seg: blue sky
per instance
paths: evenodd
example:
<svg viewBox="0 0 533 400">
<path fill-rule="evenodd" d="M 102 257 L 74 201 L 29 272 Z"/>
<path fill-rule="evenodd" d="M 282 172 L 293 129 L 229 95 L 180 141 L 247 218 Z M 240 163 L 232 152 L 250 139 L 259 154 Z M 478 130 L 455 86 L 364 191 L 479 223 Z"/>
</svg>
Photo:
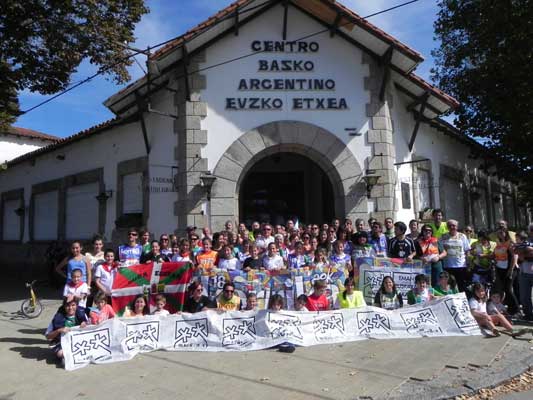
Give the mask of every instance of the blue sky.
<svg viewBox="0 0 533 400">
<path fill-rule="evenodd" d="M 124 86 L 117 85 L 100 76 L 91 81 L 52 101 L 20 117 L 15 125 L 63 137 L 68 136 L 114 117 L 113 114 L 101 103 Z M 137 39 L 135 47 L 142 48 L 159 43 L 181 34 L 209 17 L 232 2 L 234 0 L 148 0 L 149 12 L 136 27 L 135 35 Z M 420 0 L 413 4 L 370 18 L 369 21 L 419 52 L 426 60 L 417 68 L 416 73 L 428 80 L 433 61 L 430 52 L 437 45 L 433 39 L 433 26 L 438 10 L 436 0 Z M 363 17 L 405 2 L 405 0 L 341 0 L 342 3 Z M 20 94 L 21 109 L 26 110 L 49 97 L 26 91 Z M 97 70 L 87 62 L 83 62 L 72 79 L 73 84 L 93 74 Z M 144 75 L 138 65 L 134 64 L 129 68 L 133 80 Z M 144 66 L 145 56 L 136 56 L 139 63 Z"/>
</svg>

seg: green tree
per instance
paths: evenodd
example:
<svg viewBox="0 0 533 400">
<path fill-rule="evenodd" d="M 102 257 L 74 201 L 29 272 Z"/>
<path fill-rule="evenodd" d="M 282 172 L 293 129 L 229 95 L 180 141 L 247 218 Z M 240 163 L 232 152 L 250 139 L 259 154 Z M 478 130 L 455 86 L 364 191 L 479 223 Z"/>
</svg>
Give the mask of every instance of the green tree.
<svg viewBox="0 0 533 400">
<path fill-rule="evenodd" d="M 440 9 L 435 26 L 436 39 L 442 43 L 433 53 L 437 65 L 433 70 L 433 78 L 441 88 L 455 97 L 461 104 L 456 113 L 455 125 L 472 138 L 482 138 L 489 151 L 488 165 L 497 165 L 498 173 L 513 178 L 523 184 L 529 194 L 533 194 L 533 75 L 531 71 L 533 64 L 533 0 L 439 0 Z"/>
<path fill-rule="evenodd" d="M 132 61 L 122 43 L 134 41 L 133 33 L 135 25 L 148 10 L 143 0 L 1 0 L 0 5 L 0 128 L 5 128 L 14 121 L 19 113 L 18 92 L 25 89 L 43 94 L 53 94 L 64 89 L 69 85 L 71 76 L 76 70 L 82 60 L 88 58 L 91 63 L 98 66 L 100 71 L 120 83 L 126 82 L 130 78 L 126 68 Z"/>
</svg>

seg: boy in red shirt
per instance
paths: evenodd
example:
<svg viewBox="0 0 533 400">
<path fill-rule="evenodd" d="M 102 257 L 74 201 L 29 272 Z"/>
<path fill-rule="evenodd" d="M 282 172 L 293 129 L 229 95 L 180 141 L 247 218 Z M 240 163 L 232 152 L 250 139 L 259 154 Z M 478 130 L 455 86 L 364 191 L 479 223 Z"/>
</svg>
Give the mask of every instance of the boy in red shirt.
<svg viewBox="0 0 533 400">
<path fill-rule="evenodd" d="M 306 308 L 307 306 L 308 311 L 325 311 L 330 309 L 329 301 L 325 294 L 327 285 L 325 281 L 316 280 L 313 287 L 314 289 L 311 295 L 308 296 L 307 301 Z"/>
</svg>

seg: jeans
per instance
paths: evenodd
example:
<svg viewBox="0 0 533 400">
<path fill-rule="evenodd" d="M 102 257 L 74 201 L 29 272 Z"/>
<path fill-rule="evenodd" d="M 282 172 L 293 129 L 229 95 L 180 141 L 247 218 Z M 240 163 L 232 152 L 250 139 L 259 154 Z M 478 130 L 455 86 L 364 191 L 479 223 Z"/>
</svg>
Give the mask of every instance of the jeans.
<svg viewBox="0 0 533 400">
<path fill-rule="evenodd" d="M 520 303 L 522 304 L 524 313 L 526 317 L 533 318 L 533 307 L 532 300 L 531 291 L 533 287 L 533 274 L 520 273 L 519 277 L 520 297 Z"/>
</svg>

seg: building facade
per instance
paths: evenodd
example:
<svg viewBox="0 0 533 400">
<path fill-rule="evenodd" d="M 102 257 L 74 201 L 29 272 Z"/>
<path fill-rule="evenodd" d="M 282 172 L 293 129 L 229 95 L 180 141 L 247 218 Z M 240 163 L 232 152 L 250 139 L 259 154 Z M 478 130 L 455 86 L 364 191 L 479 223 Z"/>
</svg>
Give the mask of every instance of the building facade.
<svg viewBox="0 0 533 400">
<path fill-rule="evenodd" d="M 517 203 L 515 187 L 483 171 L 480 145 L 466 137 L 439 117 L 457 104 L 455 100 L 412 73 L 423 57 L 336 2 L 325 0 L 293 0 L 286 2 L 238 1 L 151 55 L 147 75 L 105 101 L 117 118 L 11 161 L 0 175 L 1 211 L 0 252 L 7 260 L 24 253 L 35 262 L 51 240 L 89 239 L 95 232 L 103 234 L 108 241 L 119 242 L 129 226 L 146 227 L 157 236 L 164 232 L 183 232 L 187 226 L 208 226 L 218 231 L 226 221 L 267 220 L 278 224 L 291 217 L 307 222 L 329 221 L 334 217 L 383 219 L 388 216 L 407 222 L 429 208 L 444 208 L 447 217 L 488 229 L 499 219 L 507 219 L 511 226 L 524 226 L 528 221 L 525 206 Z"/>
</svg>

